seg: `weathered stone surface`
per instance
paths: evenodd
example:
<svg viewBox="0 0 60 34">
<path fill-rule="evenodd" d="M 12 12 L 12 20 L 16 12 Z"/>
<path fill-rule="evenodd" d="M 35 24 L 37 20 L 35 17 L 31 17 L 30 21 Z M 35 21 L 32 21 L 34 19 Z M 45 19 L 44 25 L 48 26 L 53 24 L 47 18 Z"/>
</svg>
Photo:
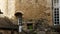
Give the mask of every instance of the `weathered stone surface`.
<svg viewBox="0 0 60 34">
<path fill-rule="evenodd" d="M 18 21 L 16 16 L 15 15 L 16 12 L 20 12 L 23 13 L 23 19 L 24 21 L 35 20 L 39 20 L 40 18 L 47 19 L 47 23 L 45 20 L 45 22 L 51 26 L 53 25 L 52 20 L 53 22 L 52 17 L 52 2 L 51 1 L 53 0 L 0 0 L 0 8 L 3 13 L 4 14 L 0 16 L 5 16 L 9 18 L 13 23 L 14 24 L 18 24 Z M 27 29 L 26 22 L 24 26 L 25 30 Z M 37 34 L 45 34 L 45 32 L 40 32 Z M 36 22 L 35 21 L 35 23 L 36 23 Z M 46 26 L 47 26 L 47 25 L 46 24 Z M 54 32 L 54 34 L 55 34 L 55 33 Z"/>
<path fill-rule="evenodd" d="M 47 34 L 60 34 L 57 32 L 47 32 Z"/>
<path fill-rule="evenodd" d="M 45 32 L 43 31 L 41 31 L 36 34 L 45 34 Z"/>
<path fill-rule="evenodd" d="M 25 17 L 23 17 L 25 20 L 30 19 L 35 19 L 44 18 L 48 19 L 48 24 L 51 25 L 52 25 L 52 13 L 51 4 L 51 0 L 37 0 L 37 3 L 36 0 L 20 0 L 22 1 L 16 0 L 16 7 L 15 7 L 17 12 L 17 10 L 24 12 L 23 13 L 25 14 L 23 16 Z"/>
<path fill-rule="evenodd" d="M 4 15 L 5 16 L 9 17 L 14 24 L 17 24 L 17 18 L 15 17 L 15 13 L 19 11 L 20 13 L 20 11 L 24 13 L 23 16 L 23 20 L 27 20 L 36 19 L 36 20 L 40 18 L 46 18 L 48 20 L 48 24 L 51 25 L 52 25 L 52 8 L 51 10 L 52 5 L 51 0 L 2 0 L 4 1 L 1 0 L 1 2 L 4 2 L 2 3 L 1 4 L 0 6 L 2 6 L 1 9 Z M 3 6 L 1 5 L 4 4 Z M 3 9 L 3 7 L 4 7 L 4 8 Z"/>
</svg>

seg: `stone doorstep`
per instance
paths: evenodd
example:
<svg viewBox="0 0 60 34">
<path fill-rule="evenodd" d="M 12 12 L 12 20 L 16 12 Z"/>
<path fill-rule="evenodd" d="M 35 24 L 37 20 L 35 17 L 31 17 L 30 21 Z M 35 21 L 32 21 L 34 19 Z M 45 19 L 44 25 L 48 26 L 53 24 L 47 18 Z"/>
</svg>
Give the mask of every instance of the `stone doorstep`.
<svg viewBox="0 0 60 34">
<path fill-rule="evenodd" d="M 45 34 L 45 31 L 40 31 L 38 32 L 36 33 L 38 34 Z"/>
<path fill-rule="evenodd" d="M 37 32 L 37 34 L 59 34 L 59 32 L 50 32 L 41 31 Z"/>
<path fill-rule="evenodd" d="M 59 32 L 47 32 L 47 34 L 59 34 Z"/>
</svg>

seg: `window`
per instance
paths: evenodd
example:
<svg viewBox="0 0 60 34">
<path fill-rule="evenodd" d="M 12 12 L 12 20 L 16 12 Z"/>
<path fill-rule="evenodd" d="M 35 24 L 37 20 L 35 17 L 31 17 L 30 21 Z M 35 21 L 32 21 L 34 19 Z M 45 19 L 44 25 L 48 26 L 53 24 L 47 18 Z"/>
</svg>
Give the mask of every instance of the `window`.
<svg viewBox="0 0 60 34">
<path fill-rule="evenodd" d="M 27 25 L 27 29 L 32 30 L 33 28 L 33 24 L 32 23 L 28 23 Z"/>
<path fill-rule="evenodd" d="M 22 13 L 17 12 L 15 15 L 18 19 L 18 25 L 20 25 L 21 27 L 22 23 Z"/>
<path fill-rule="evenodd" d="M 19 15 L 18 18 L 18 22 L 19 28 L 19 32 L 22 32 L 22 15 L 21 14 L 17 14 Z"/>
<path fill-rule="evenodd" d="M 18 22 L 20 23 L 18 23 L 21 27 L 22 23 L 22 17 L 20 17 L 19 19 L 18 17 Z"/>
<path fill-rule="evenodd" d="M 59 5 L 59 0 L 53 0 L 53 5 L 56 7 L 60 6 Z"/>
<path fill-rule="evenodd" d="M 53 0 L 53 12 L 54 24 L 59 24 L 59 0 Z"/>
<path fill-rule="evenodd" d="M 20 33 L 22 30 L 22 13 L 18 12 L 14 15 L 18 18 L 18 19 L 19 31 Z"/>
<path fill-rule="evenodd" d="M 54 8 L 54 22 L 55 24 L 59 24 L 59 8 Z"/>
<path fill-rule="evenodd" d="M 59 0 L 54 0 L 54 3 L 59 3 Z"/>
</svg>

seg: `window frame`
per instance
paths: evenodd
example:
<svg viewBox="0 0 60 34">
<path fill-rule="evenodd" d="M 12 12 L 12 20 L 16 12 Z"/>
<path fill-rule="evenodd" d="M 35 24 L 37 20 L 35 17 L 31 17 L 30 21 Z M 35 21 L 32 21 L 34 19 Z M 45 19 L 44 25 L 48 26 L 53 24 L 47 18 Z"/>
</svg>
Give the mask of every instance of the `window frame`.
<svg viewBox="0 0 60 34">
<path fill-rule="evenodd" d="M 29 30 L 33 30 L 33 23 L 27 23 L 27 29 Z M 30 29 L 30 26 L 32 26 L 32 29 Z"/>
</svg>

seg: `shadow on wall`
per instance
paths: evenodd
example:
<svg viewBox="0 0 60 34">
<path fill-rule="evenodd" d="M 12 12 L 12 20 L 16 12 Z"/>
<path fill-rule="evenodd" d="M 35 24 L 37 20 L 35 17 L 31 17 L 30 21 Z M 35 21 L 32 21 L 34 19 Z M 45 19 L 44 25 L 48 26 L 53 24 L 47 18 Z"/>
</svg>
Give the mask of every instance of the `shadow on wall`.
<svg viewBox="0 0 60 34">
<path fill-rule="evenodd" d="M 0 20 L 0 26 L 14 26 L 13 21 L 12 23 L 11 19 L 7 18 L 9 17 L 3 17 L 5 18 L 1 17 Z"/>
</svg>

